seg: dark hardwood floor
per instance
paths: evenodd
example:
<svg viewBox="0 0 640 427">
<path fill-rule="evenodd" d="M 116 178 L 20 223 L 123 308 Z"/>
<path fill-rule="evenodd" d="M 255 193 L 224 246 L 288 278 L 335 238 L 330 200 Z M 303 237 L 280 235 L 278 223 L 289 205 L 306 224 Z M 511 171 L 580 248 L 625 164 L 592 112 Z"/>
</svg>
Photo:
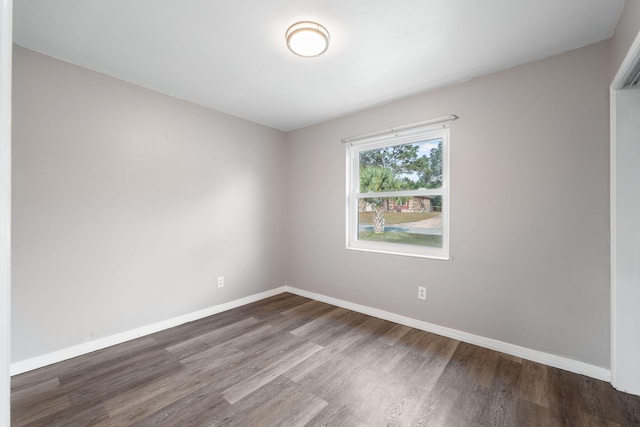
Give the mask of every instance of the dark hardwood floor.
<svg viewBox="0 0 640 427">
<path fill-rule="evenodd" d="M 298 426 L 386 426 L 391 425 L 444 426 L 617 426 L 640 426 L 640 398 L 615 391 L 610 384 L 290 294 L 281 295 L 12 378 L 12 425 L 17 426 Z"/>
</svg>

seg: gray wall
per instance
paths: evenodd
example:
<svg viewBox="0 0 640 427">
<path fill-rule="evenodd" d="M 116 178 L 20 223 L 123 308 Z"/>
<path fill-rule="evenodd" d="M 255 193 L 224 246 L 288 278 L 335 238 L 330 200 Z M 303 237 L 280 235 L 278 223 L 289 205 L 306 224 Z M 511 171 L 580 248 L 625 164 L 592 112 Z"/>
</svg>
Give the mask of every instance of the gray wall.
<svg viewBox="0 0 640 427">
<path fill-rule="evenodd" d="M 640 0 L 626 0 L 625 6 L 610 42 L 611 48 L 610 62 L 611 66 L 611 78 L 613 78 L 618 70 L 631 46 L 640 31 Z"/>
<path fill-rule="evenodd" d="M 549 353 L 605 367 L 609 367 L 609 274 L 608 105 L 609 53 L 607 41 L 488 76 L 297 131 L 288 133 L 289 207 L 287 283 L 295 287 Z M 438 261 L 345 250 L 345 147 L 339 142 L 342 138 L 450 114 L 461 116 L 451 127 L 451 261 Z M 417 285 L 427 286 L 427 302 L 417 300 Z"/>
<path fill-rule="evenodd" d="M 12 358 L 14 362 L 170 318 L 285 285 L 285 148 L 284 133 L 163 95 L 17 47 L 14 54 L 13 107 L 13 233 Z M 226 287 L 218 290 L 215 277 L 225 275 Z"/>
</svg>

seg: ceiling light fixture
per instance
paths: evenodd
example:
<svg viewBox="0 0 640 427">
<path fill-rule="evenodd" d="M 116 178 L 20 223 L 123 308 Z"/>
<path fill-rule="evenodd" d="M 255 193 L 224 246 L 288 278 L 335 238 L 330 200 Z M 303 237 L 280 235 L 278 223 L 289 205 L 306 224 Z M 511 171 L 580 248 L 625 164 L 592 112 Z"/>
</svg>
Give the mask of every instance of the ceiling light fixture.
<svg viewBox="0 0 640 427">
<path fill-rule="evenodd" d="M 316 57 L 322 55 L 328 49 L 329 43 L 329 34 L 326 28 L 317 23 L 309 21 L 302 21 L 294 24 L 289 27 L 286 33 L 287 46 L 296 55 L 304 57 Z"/>
</svg>

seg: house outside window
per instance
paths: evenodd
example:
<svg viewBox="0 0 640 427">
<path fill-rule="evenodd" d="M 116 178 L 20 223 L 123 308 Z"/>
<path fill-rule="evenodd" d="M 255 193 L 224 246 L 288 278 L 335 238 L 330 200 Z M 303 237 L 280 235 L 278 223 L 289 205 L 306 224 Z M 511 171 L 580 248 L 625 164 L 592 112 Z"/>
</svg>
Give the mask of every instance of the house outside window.
<svg viewBox="0 0 640 427">
<path fill-rule="evenodd" d="M 403 131 L 351 140 L 347 148 L 347 249 L 429 258 L 449 259 L 449 124 L 439 124 L 414 128 Z"/>
</svg>

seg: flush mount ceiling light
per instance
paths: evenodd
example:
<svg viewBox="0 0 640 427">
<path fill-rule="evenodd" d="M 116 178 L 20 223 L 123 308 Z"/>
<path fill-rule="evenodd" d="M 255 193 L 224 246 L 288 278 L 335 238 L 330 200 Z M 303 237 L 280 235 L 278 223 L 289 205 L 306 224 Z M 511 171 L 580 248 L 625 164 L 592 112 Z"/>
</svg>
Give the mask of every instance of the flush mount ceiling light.
<svg viewBox="0 0 640 427">
<path fill-rule="evenodd" d="M 295 54 L 304 57 L 314 57 L 319 56 L 327 50 L 329 45 L 329 34 L 326 28 L 317 23 L 309 21 L 302 21 L 294 24 L 289 27 L 286 33 L 287 47 Z"/>
</svg>

